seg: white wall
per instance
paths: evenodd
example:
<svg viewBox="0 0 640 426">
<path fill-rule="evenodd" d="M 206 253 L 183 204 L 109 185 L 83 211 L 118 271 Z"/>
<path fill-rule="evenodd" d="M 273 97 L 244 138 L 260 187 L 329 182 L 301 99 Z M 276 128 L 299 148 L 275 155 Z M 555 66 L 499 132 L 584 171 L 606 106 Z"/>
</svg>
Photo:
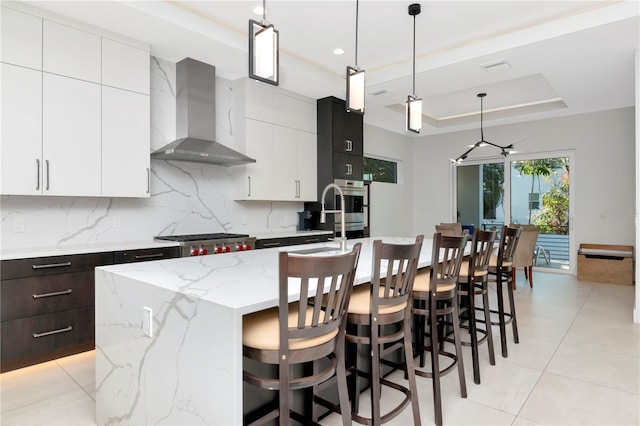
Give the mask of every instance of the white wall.
<svg viewBox="0 0 640 426">
<path fill-rule="evenodd" d="M 502 126 L 485 128 L 485 139 L 500 145 L 517 143 L 516 149 L 523 153 L 566 150 L 574 150 L 575 181 L 571 182 L 575 190 L 575 212 L 571 212 L 576 243 L 635 244 L 635 228 L 634 224 L 636 189 L 634 180 L 635 166 L 635 113 L 633 107 L 592 113 Z M 451 165 L 447 158 L 455 158 L 467 149 L 468 144 L 478 139 L 478 130 L 423 137 L 414 143 L 414 232 L 432 232 L 435 224 L 450 219 L 451 187 Z M 491 146 L 479 149 L 481 155 L 496 155 Z"/>
<path fill-rule="evenodd" d="M 412 203 L 413 187 L 413 179 L 412 142 L 407 136 L 395 133 L 366 124 L 364 128 L 364 156 L 388 160 L 396 161 L 398 165 L 398 183 L 394 184 L 378 182 L 373 182 L 370 187 L 371 207 L 370 231 L 372 236 L 403 236 L 410 237 L 414 236 L 412 227 L 413 215 Z"/>
<path fill-rule="evenodd" d="M 104 242 L 150 240 L 154 235 L 214 232 L 252 233 L 288 229 L 295 230 L 297 219 L 296 211 L 303 211 L 303 204 L 291 202 L 233 202 L 232 168 L 193 163 L 151 160 L 151 197 L 147 199 L 73 197 L 47 197 L 1 196 L 1 248 L 18 248 Z M 175 64 L 151 57 L 151 150 L 175 140 Z M 229 146 L 234 146 L 233 112 L 231 108 L 231 81 L 216 78 L 216 112 L 217 140 Z M 15 219 L 24 221 L 24 232 L 13 232 Z"/>
</svg>

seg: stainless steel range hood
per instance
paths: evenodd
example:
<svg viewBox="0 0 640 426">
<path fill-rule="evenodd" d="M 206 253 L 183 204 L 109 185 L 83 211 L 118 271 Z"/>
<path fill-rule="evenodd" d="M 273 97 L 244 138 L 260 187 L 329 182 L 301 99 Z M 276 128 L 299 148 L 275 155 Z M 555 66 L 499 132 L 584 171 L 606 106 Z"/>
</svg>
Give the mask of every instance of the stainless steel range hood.
<svg viewBox="0 0 640 426">
<path fill-rule="evenodd" d="M 255 160 L 216 141 L 215 118 L 215 67 L 190 58 L 186 58 L 176 64 L 176 131 L 178 139 L 151 153 L 151 158 L 155 159 L 187 161 L 228 166 L 251 163 L 255 163 Z"/>
</svg>

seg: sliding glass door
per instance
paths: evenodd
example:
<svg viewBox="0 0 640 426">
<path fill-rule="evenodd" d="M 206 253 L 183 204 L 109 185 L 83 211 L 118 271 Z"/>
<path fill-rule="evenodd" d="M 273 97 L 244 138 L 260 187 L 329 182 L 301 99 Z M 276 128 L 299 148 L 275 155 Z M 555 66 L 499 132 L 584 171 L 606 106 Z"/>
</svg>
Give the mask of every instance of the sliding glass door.
<svg viewBox="0 0 640 426">
<path fill-rule="evenodd" d="M 492 159 L 481 162 L 458 164 L 454 166 L 455 198 L 455 209 L 457 221 L 473 228 L 488 229 L 494 226 L 499 229 L 504 224 L 530 224 L 538 226 L 540 230 L 534 258 L 534 266 L 569 272 L 574 272 L 574 243 L 571 235 L 572 191 L 571 166 L 573 155 L 570 151 L 561 153 L 540 153 L 533 155 L 511 155 L 507 158 Z"/>
</svg>

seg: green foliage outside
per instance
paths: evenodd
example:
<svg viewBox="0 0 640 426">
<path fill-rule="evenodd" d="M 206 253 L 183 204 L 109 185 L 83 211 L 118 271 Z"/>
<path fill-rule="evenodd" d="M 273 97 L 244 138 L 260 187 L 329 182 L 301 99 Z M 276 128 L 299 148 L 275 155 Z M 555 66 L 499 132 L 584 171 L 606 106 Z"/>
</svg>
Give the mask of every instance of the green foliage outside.
<svg viewBox="0 0 640 426">
<path fill-rule="evenodd" d="M 397 163 L 395 162 L 372 158 L 364 157 L 364 179 L 374 181 L 380 182 L 397 183 Z"/>
<path fill-rule="evenodd" d="M 496 207 L 502 204 L 504 195 L 504 167 L 503 163 L 491 163 L 482 165 L 483 187 L 483 219 L 496 219 Z"/>
<path fill-rule="evenodd" d="M 541 194 L 542 200 L 542 208 L 537 212 L 532 212 L 530 203 L 529 208 L 529 223 L 540 227 L 540 232 L 544 234 L 557 234 L 566 235 L 568 231 L 569 203 L 569 181 L 568 177 L 569 169 L 569 159 L 565 157 L 560 158 L 551 158 L 535 160 L 525 160 L 516 162 L 514 166 L 521 174 L 531 176 L 532 180 L 531 185 L 531 193 L 534 193 L 534 185 L 537 179 L 538 185 L 538 192 L 540 192 L 540 176 L 550 179 L 550 177 L 555 170 L 562 170 L 562 178 L 560 183 L 556 183 L 546 192 Z"/>
</svg>

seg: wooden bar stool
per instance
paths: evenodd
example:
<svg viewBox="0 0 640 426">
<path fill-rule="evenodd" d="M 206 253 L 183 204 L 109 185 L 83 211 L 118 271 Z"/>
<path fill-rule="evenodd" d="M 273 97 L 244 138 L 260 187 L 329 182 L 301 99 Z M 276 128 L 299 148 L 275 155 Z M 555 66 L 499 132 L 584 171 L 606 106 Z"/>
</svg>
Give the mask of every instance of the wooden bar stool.
<svg viewBox="0 0 640 426">
<path fill-rule="evenodd" d="M 355 380 L 352 419 L 359 423 L 370 425 L 378 425 L 393 419 L 411 402 L 414 424 L 420 425 L 419 403 L 417 393 L 413 361 L 411 330 L 411 295 L 424 236 L 419 235 L 413 244 L 391 244 L 376 240 L 373 245 L 372 283 L 355 287 L 349 306 L 347 319 L 348 323 L 346 341 L 370 347 L 370 374 L 359 368 L 357 362 L 354 370 Z M 405 369 L 408 380 L 408 387 L 384 379 L 381 375 L 382 366 L 385 356 L 399 350 L 403 350 Z M 369 378 L 371 385 L 371 418 L 358 415 L 359 377 Z M 399 405 L 384 414 L 381 414 L 380 399 L 382 385 L 403 392 L 405 397 Z M 367 329 L 363 334 L 359 334 L 359 329 Z"/>
<path fill-rule="evenodd" d="M 468 260 L 462 263 L 458 279 L 458 295 L 467 300 L 466 315 L 467 326 L 461 325 L 461 328 L 469 328 L 470 341 L 461 341 L 462 345 L 471 347 L 474 378 L 475 384 L 480 384 L 480 376 L 478 354 L 478 345 L 488 341 L 488 350 L 491 365 L 495 365 L 495 358 L 491 325 L 490 308 L 488 296 L 488 272 L 490 261 L 497 232 L 495 230 L 487 231 L 476 229 L 473 234 L 471 249 L 471 253 Z M 481 296 L 483 301 L 483 307 L 476 307 L 475 296 Z M 476 310 L 483 312 L 484 316 L 483 320 L 476 320 Z M 476 327 L 478 322 L 486 324 L 484 329 Z M 483 336 L 478 338 L 478 334 Z"/>
<path fill-rule="evenodd" d="M 490 322 L 493 325 L 498 325 L 500 329 L 500 335 L 502 354 L 503 357 L 508 357 L 506 333 L 506 325 L 511 323 L 514 337 L 514 343 L 519 343 L 515 305 L 512 283 L 513 256 L 522 232 L 522 228 L 512 228 L 503 226 L 497 255 L 492 255 L 490 260 L 489 271 L 490 276 L 495 276 L 497 291 L 497 310 L 493 309 L 490 312 L 497 315 L 498 320 Z M 505 313 L 503 293 L 503 284 L 507 284 L 507 288 L 509 303 L 509 311 Z"/>
<path fill-rule="evenodd" d="M 449 373 L 457 366 L 462 398 L 467 397 L 460 336 L 459 311 L 457 297 L 457 283 L 467 241 L 467 235 L 452 237 L 435 233 L 433 239 L 432 257 L 431 268 L 426 272 L 419 271 L 414 285 L 413 294 L 414 302 L 412 312 L 417 318 L 416 342 L 415 346 L 420 356 L 420 368 L 424 367 L 424 352 L 429 350 L 431 361 L 431 371 L 416 369 L 416 374 L 425 377 L 432 378 L 434 402 L 435 420 L 437 425 L 442 425 L 442 413 L 440 377 Z M 444 351 L 444 345 L 443 334 L 445 317 L 450 314 L 452 319 L 455 353 Z M 440 368 L 439 355 L 451 358 L 451 363 L 444 368 Z M 428 333 L 430 341 L 427 346 L 425 337 Z"/>
<path fill-rule="evenodd" d="M 338 388 L 343 425 L 351 424 L 344 354 L 346 317 L 347 308 L 352 292 L 358 258 L 362 243 L 357 243 L 349 254 L 333 256 L 295 256 L 283 251 L 279 255 L 279 306 L 245 316 L 243 320 L 243 356 L 259 362 L 278 366 L 278 377 L 266 377 L 244 370 L 244 380 L 261 388 L 279 391 L 279 407 L 255 419 L 245 419 L 245 424 L 264 424 L 279 417 L 279 425 L 290 424 L 290 417 L 308 423 L 306 417 L 291 410 L 291 391 L 314 386 L 337 376 Z M 289 304 L 289 294 L 300 291 L 299 301 Z M 313 363 L 313 373 L 307 374 L 310 368 L 304 368 L 307 363 Z"/>
</svg>

